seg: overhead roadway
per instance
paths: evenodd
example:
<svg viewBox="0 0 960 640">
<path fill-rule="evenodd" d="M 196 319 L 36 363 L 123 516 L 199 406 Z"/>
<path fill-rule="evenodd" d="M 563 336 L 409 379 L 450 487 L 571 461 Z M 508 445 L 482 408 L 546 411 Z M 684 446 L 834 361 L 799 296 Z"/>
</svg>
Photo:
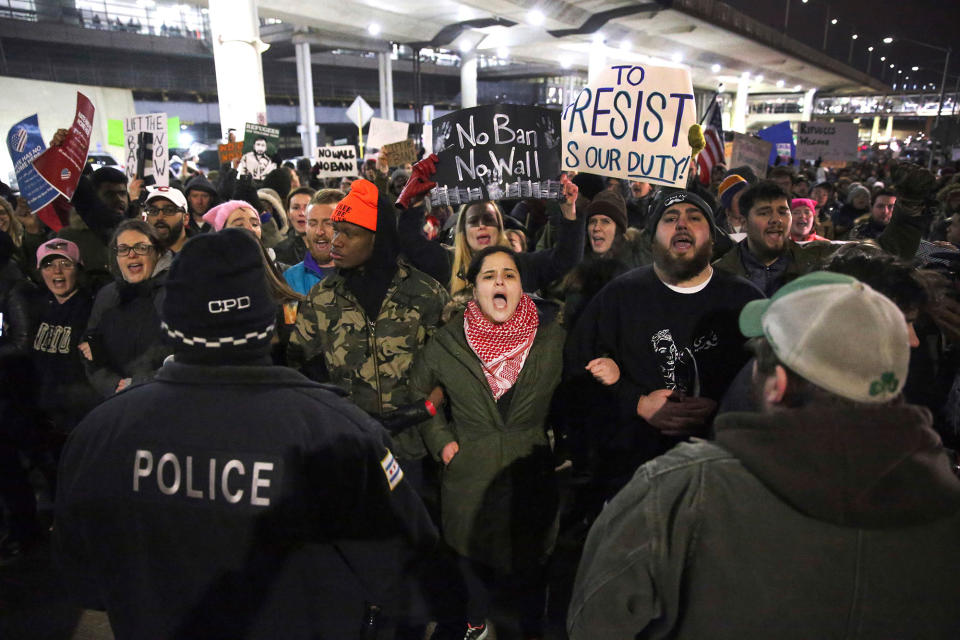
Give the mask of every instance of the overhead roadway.
<svg viewBox="0 0 960 640">
<path fill-rule="evenodd" d="M 307 28 L 306 36 L 317 45 L 383 52 L 393 43 L 457 50 L 462 45 L 475 48 L 480 56 L 497 57 L 506 54 L 513 65 L 480 69 L 480 78 L 540 75 L 558 75 L 587 70 L 591 48 L 607 46 L 607 59 L 627 62 L 680 61 L 691 68 L 694 85 L 705 90 L 715 89 L 720 83 L 737 83 L 745 72 L 751 75 L 750 93 L 774 93 L 817 89 L 819 95 L 860 95 L 886 92 L 888 87 L 876 79 L 764 25 L 717 0 L 536 0 L 365 0 L 257 0 L 260 17 L 279 19 L 295 28 Z M 289 36 L 279 24 L 277 29 L 264 28 L 264 40 L 278 40 Z M 530 24 L 533 10 L 542 13 L 542 25 Z M 371 22 L 381 27 L 375 38 L 367 31 Z M 604 46 L 596 42 L 602 34 Z"/>
</svg>

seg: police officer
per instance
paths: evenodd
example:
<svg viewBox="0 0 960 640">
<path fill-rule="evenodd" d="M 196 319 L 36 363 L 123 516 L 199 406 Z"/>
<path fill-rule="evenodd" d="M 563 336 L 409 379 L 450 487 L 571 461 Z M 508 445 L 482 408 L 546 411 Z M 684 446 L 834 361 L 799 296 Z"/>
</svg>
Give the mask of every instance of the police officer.
<svg viewBox="0 0 960 640">
<path fill-rule="evenodd" d="M 407 484 L 382 427 L 333 391 L 286 368 L 271 366 L 269 354 L 277 304 L 270 297 L 260 252 L 250 232 L 238 229 L 198 236 L 187 243 L 171 268 L 162 313 L 163 329 L 175 344 L 175 354 L 152 381 L 125 391 L 100 405 L 73 432 L 62 454 L 54 542 L 70 591 L 86 607 L 107 610 L 116 637 L 352 638 L 361 636 L 379 606 L 388 606 L 390 584 L 406 549 L 432 544 L 437 534 L 420 500 Z"/>
</svg>

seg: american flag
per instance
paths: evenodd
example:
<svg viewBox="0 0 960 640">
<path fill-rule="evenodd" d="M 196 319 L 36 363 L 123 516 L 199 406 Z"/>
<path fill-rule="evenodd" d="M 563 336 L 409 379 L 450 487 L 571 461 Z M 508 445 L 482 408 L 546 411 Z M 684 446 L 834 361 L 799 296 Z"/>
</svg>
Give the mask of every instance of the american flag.
<svg viewBox="0 0 960 640">
<path fill-rule="evenodd" d="M 715 99 L 709 108 L 704 135 L 706 146 L 697 157 L 699 169 L 699 180 L 705 185 L 710 185 L 712 168 L 717 164 L 725 162 L 723 134 L 721 114 L 719 99 Z"/>
</svg>

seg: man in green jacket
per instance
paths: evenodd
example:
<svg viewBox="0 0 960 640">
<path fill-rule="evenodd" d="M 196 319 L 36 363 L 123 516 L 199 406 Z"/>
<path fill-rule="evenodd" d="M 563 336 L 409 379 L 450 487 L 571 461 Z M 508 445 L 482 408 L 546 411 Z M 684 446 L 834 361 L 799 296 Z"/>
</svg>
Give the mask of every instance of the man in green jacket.
<svg viewBox="0 0 960 640">
<path fill-rule="evenodd" d="M 337 269 L 311 290 L 309 299 L 301 304 L 287 354 L 289 366 L 302 369 L 316 380 L 335 384 L 346 390 L 354 404 L 375 417 L 381 417 L 394 410 L 423 399 L 410 389 L 408 372 L 417 353 L 440 324 L 442 310 L 450 298 L 445 289 L 432 278 L 398 259 L 399 251 L 393 205 L 368 181 L 361 179 L 354 182 L 350 192 L 337 206 L 333 214 L 334 234 L 330 254 Z M 417 428 L 408 428 L 393 434 L 397 457 L 403 462 L 422 458 L 427 452 Z"/>
<path fill-rule="evenodd" d="M 792 221 L 789 204 L 789 196 L 776 183 L 765 181 L 752 186 L 743 192 L 739 201 L 740 210 L 745 213 L 747 238 L 714 263 L 715 267 L 746 278 L 755 284 L 769 297 L 786 283 L 805 273 L 818 269 L 839 245 L 823 242 L 813 242 L 801 245 L 791 240 L 789 236 Z M 921 239 L 920 216 L 923 202 L 930 194 L 933 184 L 933 175 L 919 167 L 907 167 L 898 183 L 898 199 L 892 220 L 877 240 L 880 246 L 889 253 L 909 261 L 913 259 Z"/>
<path fill-rule="evenodd" d="M 942 445 L 927 408 L 905 404 L 901 397 L 910 355 L 906 320 L 893 302 L 849 276 L 818 271 L 786 285 L 772 299 L 749 302 L 739 316 L 742 333 L 755 339 L 757 359 L 754 382 L 764 409 L 758 413 L 726 413 L 716 419 L 716 442 L 684 443 L 640 468 L 629 484 L 604 509 L 589 534 L 576 579 L 567 622 L 571 640 L 617 638 L 805 639 L 814 638 L 951 638 L 960 627 L 960 584 L 955 577 L 960 555 L 960 486 L 952 456 Z"/>
</svg>

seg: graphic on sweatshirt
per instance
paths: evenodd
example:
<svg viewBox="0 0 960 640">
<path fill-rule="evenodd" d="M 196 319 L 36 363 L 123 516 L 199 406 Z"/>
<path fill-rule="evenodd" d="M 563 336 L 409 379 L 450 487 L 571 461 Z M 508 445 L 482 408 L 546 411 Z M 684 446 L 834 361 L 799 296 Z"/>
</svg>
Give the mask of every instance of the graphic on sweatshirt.
<svg viewBox="0 0 960 640">
<path fill-rule="evenodd" d="M 663 329 L 656 332 L 651 338 L 651 343 L 658 362 L 658 367 L 664 382 L 664 388 L 678 391 L 686 395 L 698 397 L 700 393 L 700 383 L 698 366 L 694 353 L 707 350 L 718 346 L 720 337 L 713 331 L 694 340 L 693 348 L 679 348 L 676 343 L 669 329 Z"/>
</svg>

